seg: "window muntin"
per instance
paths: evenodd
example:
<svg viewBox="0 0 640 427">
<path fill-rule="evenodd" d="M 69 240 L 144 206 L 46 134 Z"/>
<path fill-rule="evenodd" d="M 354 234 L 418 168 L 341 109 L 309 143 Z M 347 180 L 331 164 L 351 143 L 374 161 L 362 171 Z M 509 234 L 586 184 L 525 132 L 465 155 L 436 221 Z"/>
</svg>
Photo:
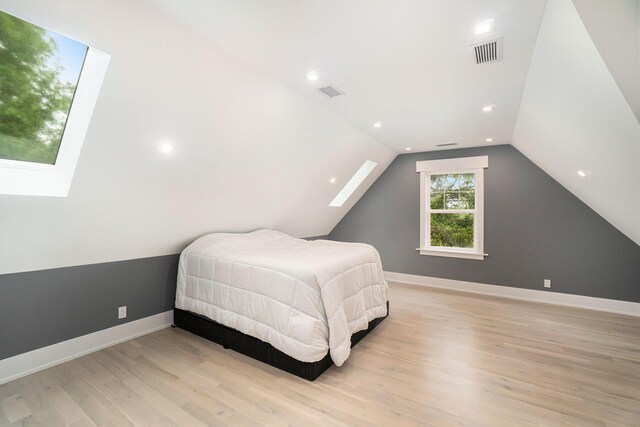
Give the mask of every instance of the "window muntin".
<svg viewBox="0 0 640 427">
<path fill-rule="evenodd" d="M 450 256 L 473 259 L 484 259 L 483 249 L 483 196 L 484 168 L 488 166 L 487 156 L 479 157 L 448 159 L 417 162 L 416 169 L 421 174 L 421 219 L 420 254 L 427 255 Z"/>
<path fill-rule="evenodd" d="M 52 165 L 56 163 L 64 131 L 88 49 L 86 45 L 8 14 L 0 11 L 0 159 L 15 161 Z"/>
</svg>

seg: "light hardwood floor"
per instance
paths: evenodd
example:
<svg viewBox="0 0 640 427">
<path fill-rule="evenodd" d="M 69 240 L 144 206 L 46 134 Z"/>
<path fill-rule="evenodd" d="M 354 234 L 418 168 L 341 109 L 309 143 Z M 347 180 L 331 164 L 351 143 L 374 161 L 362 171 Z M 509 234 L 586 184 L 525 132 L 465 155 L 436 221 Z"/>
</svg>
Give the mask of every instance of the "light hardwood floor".
<svg viewBox="0 0 640 427">
<path fill-rule="evenodd" d="M 0 425 L 117 425 L 243 425 L 354 426 L 365 425 L 406 426 L 640 426 L 640 318 L 395 284 L 390 287 L 391 315 L 359 344 L 343 368 L 333 367 L 311 384 L 176 328 L 168 329 L 138 338 L 0 386 Z"/>
</svg>

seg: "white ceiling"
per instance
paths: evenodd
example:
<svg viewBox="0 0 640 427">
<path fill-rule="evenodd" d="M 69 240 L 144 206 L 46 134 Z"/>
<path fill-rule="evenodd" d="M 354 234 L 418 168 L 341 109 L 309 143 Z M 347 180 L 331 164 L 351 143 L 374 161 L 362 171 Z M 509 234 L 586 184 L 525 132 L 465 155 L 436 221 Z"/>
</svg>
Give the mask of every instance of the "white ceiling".
<svg viewBox="0 0 640 427">
<path fill-rule="evenodd" d="M 311 99 L 398 152 L 403 152 L 408 145 L 415 151 L 434 150 L 436 144 L 457 142 L 461 147 L 487 145 L 486 138 L 493 138 L 493 144 L 510 143 L 534 46 L 546 0 L 393 0 L 346 1 L 342 0 L 305 1 L 295 0 L 193 0 L 177 2 L 172 0 L 149 0 L 181 21 L 256 68 Z M 470 45 L 480 40 L 474 34 L 475 23 L 492 18 L 497 22 L 494 36 L 504 36 L 504 61 L 476 66 Z M 344 97 L 328 99 L 314 89 L 326 84 L 334 84 L 346 93 Z M 309 82 L 305 76 L 312 69 L 320 75 L 319 81 Z M 481 107 L 488 104 L 496 105 L 495 111 L 489 114 L 482 112 Z M 382 127 L 374 130 L 372 123 L 382 121 Z"/>
<path fill-rule="evenodd" d="M 640 122 L 640 0 L 617 0 L 613 1 L 591 0 L 573 0 L 574 5 L 589 35 L 597 50 L 639 122 Z"/>
<path fill-rule="evenodd" d="M 179 3 L 171 0 L 149 0 L 179 20 L 256 68 L 330 110 L 399 153 L 411 146 L 413 151 L 432 151 L 438 144 L 456 142 L 460 147 L 511 143 L 630 238 L 640 244 L 640 216 L 628 213 L 640 211 L 639 175 L 635 171 L 640 163 L 640 9 L 638 0 L 503 0 L 393 0 L 346 1 L 252 0 L 191 0 Z M 496 23 L 495 36 L 504 36 L 504 61 L 476 66 L 470 45 L 479 41 L 473 33 L 476 23 L 492 18 Z M 343 98 L 327 99 L 314 89 L 332 83 L 347 93 Z M 576 175 L 577 169 L 589 169 L 592 174 L 587 183 Z M 321 77 L 316 83 L 304 79 L 310 69 Z M 495 104 L 494 112 L 482 113 L 482 105 Z M 381 128 L 371 126 L 380 120 Z"/>
</svg>

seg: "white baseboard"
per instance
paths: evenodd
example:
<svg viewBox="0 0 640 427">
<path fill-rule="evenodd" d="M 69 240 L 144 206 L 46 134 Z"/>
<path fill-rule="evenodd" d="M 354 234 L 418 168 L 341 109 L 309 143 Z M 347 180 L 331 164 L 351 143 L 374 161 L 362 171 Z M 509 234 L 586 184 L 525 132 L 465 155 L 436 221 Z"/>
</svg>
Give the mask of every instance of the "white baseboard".
<svg viewBox="0 0 640 427">
<path fill-rule="evenodd" d="M 30 374 L 122 342 L 168 327 L 173 323 L 173 310 L 158 314 L 79 337 L 4 359 L 0 361 L 0 385 Z"/>
<path fill-rule="evenodd" d="M 447 289 L 514 299 L 538 302 L 607 312 L 640 317 L 640 303 L 615 300 L 537 290 L 509 287 L 431 277 L 384 271 L 386 281 L 422 286 Z"/>
</svg>

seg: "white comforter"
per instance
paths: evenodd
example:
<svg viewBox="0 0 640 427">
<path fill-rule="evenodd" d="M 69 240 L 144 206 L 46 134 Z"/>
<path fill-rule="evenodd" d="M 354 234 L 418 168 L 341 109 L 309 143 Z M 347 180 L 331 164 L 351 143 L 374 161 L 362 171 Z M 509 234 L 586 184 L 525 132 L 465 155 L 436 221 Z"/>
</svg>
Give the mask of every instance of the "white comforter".
<svg viewBox="0 0 640 427">
<path fill-rule="evenodd" d="M 334 363 L 340 367 L 350 354 L 350 338 L 353 333 L 367 328 L 369 321 L 386 315 L 387 285 L 384 279 L 378 252 L 371 245 L 328 241 L 324 240 L 305 241 L 272 230 L 259 230 L 245 234 L 210 234 L 198 239 L 184 250 L 180 257 L 176 301 L 177 308 L 194 312 L 269 343 L 285 353 L 303 362 L 314 362 L 323 358 L 329 350 Z"/>
</svg>

